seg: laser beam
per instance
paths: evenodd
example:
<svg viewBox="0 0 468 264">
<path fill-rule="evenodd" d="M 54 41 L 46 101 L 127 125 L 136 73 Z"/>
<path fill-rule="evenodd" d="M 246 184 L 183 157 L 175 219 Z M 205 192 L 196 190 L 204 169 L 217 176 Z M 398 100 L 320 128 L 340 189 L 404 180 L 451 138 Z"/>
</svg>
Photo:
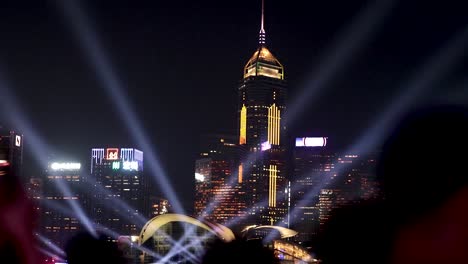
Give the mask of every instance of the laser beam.
<svg viewBox="0 0 468 264">
<path fill-rule="evenodd" d="M 160 186 L 162 191 L 171 202 L 175 211 L 182 214 L 185 212 L 174 190 L 171 185 L 156 153 L 151 146 L 152 145 L 130 103 L 127 99 L 124 87 L 115 72 L 104 50 L 101 46 L 97 35 L 92 29 L 84 13 L 76 1 L 57 1 L 63 11 L 65 17 L 68 19 L 85 55 L 96 72 L 103 88 L 114 104 L 127 129 L 145 154 L 145 158 L 150 161 L 148 163 L 153 176 Z"/>
</svg>

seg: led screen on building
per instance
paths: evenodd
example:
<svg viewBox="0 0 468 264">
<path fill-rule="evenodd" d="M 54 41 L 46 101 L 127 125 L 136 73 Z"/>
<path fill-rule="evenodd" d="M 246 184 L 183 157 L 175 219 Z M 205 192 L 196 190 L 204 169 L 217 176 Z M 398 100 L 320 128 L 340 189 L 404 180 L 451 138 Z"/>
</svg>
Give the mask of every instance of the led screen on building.
<svg viewBox="0 0 468 264">
<path fill-rule="evenodd" d="M 303 137 L 299 138 L 296 138 L 296 141 L 295 146 L 298 147 L 325 147 L 327 144 L 327 137 Z"/>
</svg>

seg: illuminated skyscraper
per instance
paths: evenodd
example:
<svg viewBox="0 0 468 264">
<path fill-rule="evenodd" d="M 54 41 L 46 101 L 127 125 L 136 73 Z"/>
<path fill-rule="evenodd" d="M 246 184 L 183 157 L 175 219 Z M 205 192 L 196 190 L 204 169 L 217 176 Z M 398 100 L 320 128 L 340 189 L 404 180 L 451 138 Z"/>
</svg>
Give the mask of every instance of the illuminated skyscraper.
<svg viewBox="0 0 468 264">
<path fill-rule="evenodd" d="M 286 83 L 284 79 L 284 67 L 269 50 L 266 46 L 266 42 L 264 26 L 264 6 L 262 0 L 262 7 L 261 26 L 259 36 L 259 46 L 244 67 L 243 78 L 239 87 L 239 103 L 238 107 L 239 133 L 239 144 L 243 152 L 243 161 L 240 165 L 241 177 L 246 191 L 249 213 L 252 217 L 246 222 L 254 224 L 287 224 L 287 205 L 286 194 L 287 180 L 285 159 L 286 143 L 284 119 L 286 99 Z"/>
<path fill-rule="evenodd" d="M 40 233 L 62 248 L 66 245 L 67 241 L 81 229 L 81 225 L 78 218 L 64 213 L 60 208 L 70 208 L 70 202 L 72 201 L 81 205 L 84 205 L 83 179 L 81 167 L 81 163 L 62 163 L 54 162 L 50 163 L 46 171 L 46 175 L 43 181 L 43 203 L 41 217 L 41 228 Z M 58 188 L 62 186 L 69 190 L 65 193 L 63 188 Z"/>
<path fill-rule="evenodd" d="M 137 215 L 141 215 L 143 211 L 149 211 L 145 206 L 149 203 L 144 199 L 148 199 L 148 195 L 145 190 L 142 180 L 143 170 L 143 152 L 133 148 L 93 148 L 91 155 L 91 177 L 96 183 L 96 190 L 92 192 L 91 216 L 96 223 L 113 231 L 121 235 L 138 235 L 141 227 L 138 224 Z M 117 204 L 116 197 L 125 203 Z"/>
<path fill-rule="evenodd" d="M 203 141 L 203 150 L 200 154 L 200 158 L 196 160 L 195 169 L 195 214 L 213 222 L 224 223 L 235 218 L 243 216 L 245 209 L 244 195 L 238 177 L 232 173 L 237 172 L 238 161 L 237 146 L 235 143 L 235 137 L 223 135 L 221 136 L 214 135 L 214 136 L 205 137 Z"/>
</svg>

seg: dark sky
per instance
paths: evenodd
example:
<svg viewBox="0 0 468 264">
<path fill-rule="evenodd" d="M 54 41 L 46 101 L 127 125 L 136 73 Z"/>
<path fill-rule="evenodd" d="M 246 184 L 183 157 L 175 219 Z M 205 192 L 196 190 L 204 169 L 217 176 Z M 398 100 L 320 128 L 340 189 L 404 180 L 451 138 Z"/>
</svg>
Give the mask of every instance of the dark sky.
<svg viewBox="0 0 468 264">
<path fill-rule="evenodd" d="M 194 164 L 201 134 L 236 131 L 236 87 L 242 75 L 242 68 L 256 48 L 260 21 L 260 1 L 248 0 L 218 1 L 211 0 L 191 1 L 92 1 L 79 2 L 125 91 L 175 187 L 187 208 L 191 207 Z M 57 153 L 86 161 L 91 147 L 108 146 L 131 146 L 135 144 L 113 102 L 105 91 L 72 28 L 70 18 L 63 15 L 63 9 L 54 1 L 0 1 L 0 68 L 32 126 Z M 322 88 L 320 93 L 303 107 L 303 112 L 290 127 L 290 135 L 327 135 L 335 145 L 344 146 L 353 142 L 381 113 L 386 106 L 407 89 L 403 84 L 415 74 L 426 60 L 468 25 L 468 4 L 463 1 L 425 1 L 395 0 L 395 7 L 370 38 L 355 49 L 351 58 Z M 371 1 L 354 0 L 298 1 L 266 0 L 266 27 L 268 47 L 284 65 L 291 98 L 295 98 L 325 62 L 341 33 Z M 467 56 L 464 56 L 418 98 L 419 102 L 452 100 L 461 103 L 468 102 Z M 8 112 L 3 110 L 0 116 L 0 123 L 8 124 Z"/>
</svg>

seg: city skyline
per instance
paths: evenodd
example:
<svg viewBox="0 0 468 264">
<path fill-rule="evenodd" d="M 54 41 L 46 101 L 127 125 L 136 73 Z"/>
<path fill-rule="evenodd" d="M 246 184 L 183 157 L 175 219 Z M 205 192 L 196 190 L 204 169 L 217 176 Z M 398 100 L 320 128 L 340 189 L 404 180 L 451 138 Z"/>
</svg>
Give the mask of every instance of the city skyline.
<svg viewBox="0 0 468 264">
<path fill-rule="evenodd" d="M 57 1 L 0 4 L 0 101 L 0 247 L 0 259 L 37 260 L 44 264 L 79 261 L 143 263 L 218 263 L 214 255 L 236 263 L 248 260 L 259 263 L 256 256 L 273 263 L 334 263 L 333 258 L 354 262 L 373 263 L 429 258 L 424 248 L 439 248 L 434 259 L 457 259 L 462 242 L 466 191 L 462 154 L 447 155 L 466 145 L 468 94 L 468 29 L 467 4 L 431 1 L 376 0 L 328 1 L 297 1 L 292 4 L 277 0 L 242 0 L 223 3 L 215 0 L 166 2 L 144 1 Z"/>
<path fill-rule="evenodd" d="M 252 1 L 233 2 L 231 8 L 222 8 L 209 0 L 195 7 L 200 13 L 191 13 L 193 6 L 187 3 L 157 5 L 148 3 L 138 6 L 128 3 L 82 3 L 84 13 L 91 24 L 115 73 L 119 78 L 130 101 L 162 162 L 163 167 L 186 208 L 190 208 L 193 182 L 193 163 L 198 152 L 198 144 L 201 134 L 217 132 L 235 132 L 236 86 L 242 76 L 242 67 L 256 48 L 260 5 Z M 26 8 L 17 4 L 5 4 L 2 25 L 13 24 L 13 30 L 6 31 L 9 37 L 2 45 L 1 60 L 1 81 L 7 83 L 32 126 L 57 155 L 66 154 L 70 159 L 87 161 L 86 157 L 93 146 L 139 146 L 125 128 L 120 114 L 102 88 L 97 76 L 76 39 L 71 23 L 60 5 L 36 3 Z M 349 62 L 304 106 L 304 114 L 298 114 L 299 121 L 290 124 L 289 133 L 293 136 L 328 136 L 339 146 L 351 145 L 381 113 L 400 93 L 409 88 L 404 85 L 425 62 L 463 28 L 463 9 L 455 4 L 448 3 L 440 8 L 435 3 L 428 3 L 423 10 L 413 4 L 398 3 L 367 41 L 360 43 Z M 266 21 L 269 47 L 288 69 L 286 77 L 293 99 L 325 63 L 327 55 L 346 30 L 346 24 L 368 7 L 369 1 L 352 1 L 341 5 L 340 11 L 333 7 L 333 3 L 317 3 L 314 9 L 300 8 L 305 2 L 292 6 L 276 1 L 266 1 Z M 467 81 L 462 74 L 466 69 L 466 60 L 454 65 L 450 72 L 439 78 L 430 88 L 429 99 L 436 97 L 457 97 L 462 101 Z M 3 126 L 18 129 L 3 110 L 0 121 Z M 28 131 L 20 131 L 25 137 L 28 145 Z M 185 185 L 175 184 L 181 181 L 192 182 Z M 24 38 L 32 38 L 33 42 L 25 43 Z M 35 176 L 29 168 L 27 177 Z M 418 20 L 410 17 L 416 11 Z M 83 137 L 88 131 L 92 136 Z"/>
</svg>

